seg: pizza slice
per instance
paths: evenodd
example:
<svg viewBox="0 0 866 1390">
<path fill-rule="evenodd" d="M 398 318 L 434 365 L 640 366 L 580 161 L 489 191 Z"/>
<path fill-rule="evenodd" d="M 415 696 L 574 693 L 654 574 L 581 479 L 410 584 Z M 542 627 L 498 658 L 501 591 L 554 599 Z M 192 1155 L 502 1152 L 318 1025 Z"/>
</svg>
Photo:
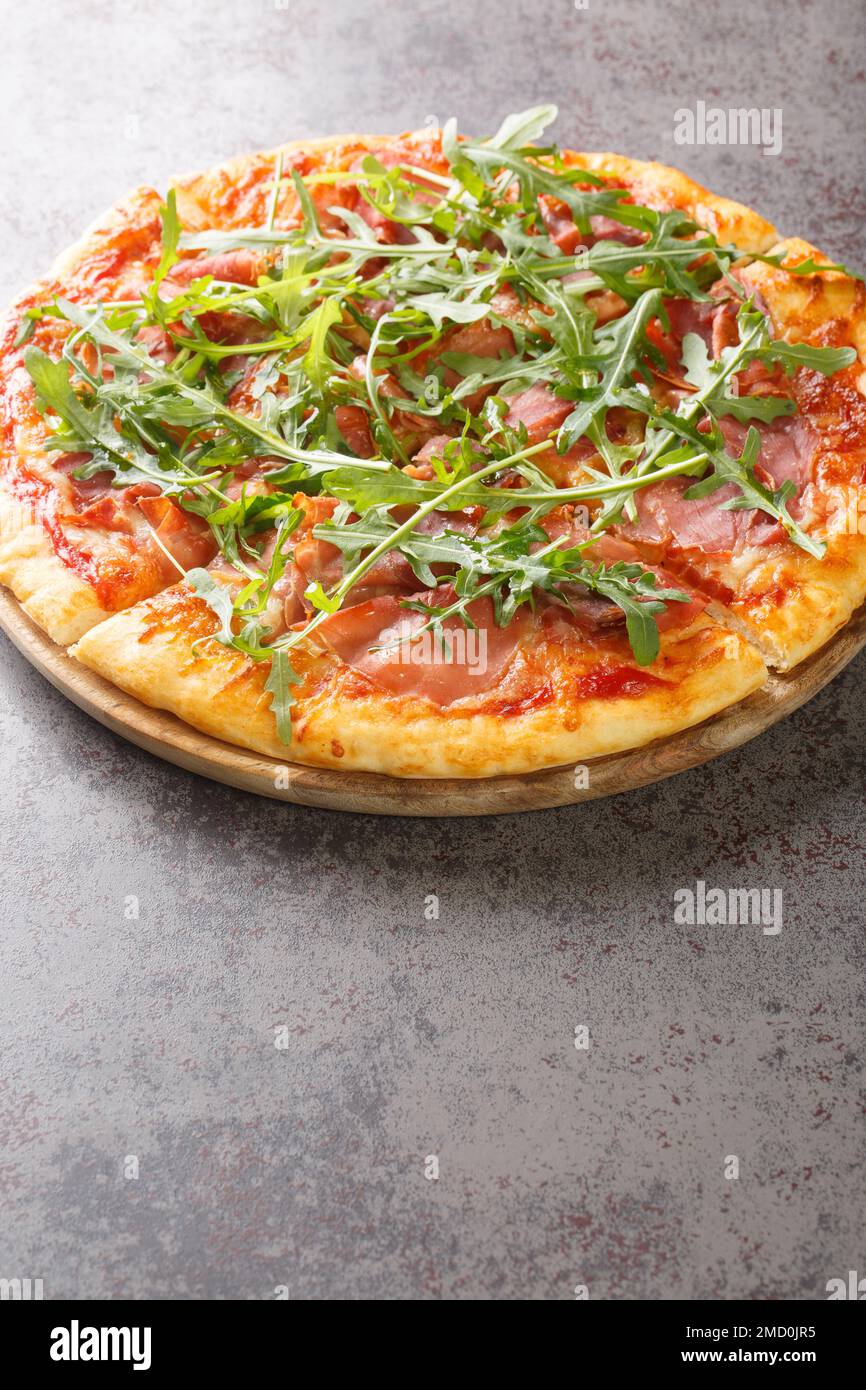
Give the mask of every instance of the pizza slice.
<svg viewBox="0 0 866 1390">
<path fill-rule="evenodd" d="M 342 559 L 350 539 L 356 553 L 362 519 L 336 526 L 334 499 L 295 497 L 292 535 L 292 558 L 269 588 L 265 606 L 251 593 L 245 613 L 257 608 L 272 659 L 232 638 L 232 627 L 246 629 L 240 577 L 223 560 L 90 630 L 72 650 L 78 660 L 146 703 L 167 709 L 208 734 L 278 758 L 315 765 L 379 771 L 402 777 L 478 777 L 522 772 L 617 751 L 698 723 L 762 686 L 766 667 L 755 648 L 705 615 L 705 600 L 642 564 L 634 548 L 609 536 L 591 546 L 571 507 L 546 514 L 541 540 L 528 527 L 523 550 L 518 547 L 519 520 L 480 540 L 478 509 L 427 513 L 403 551 L 387 551 L 351 583 L 339 608 L 315 610 L 308 594 L 336 590 L 345 582 Z M 505 621 L 482 584 L 475 598 L 460 592 L 485 549 L 518 577 L 555 560 L 546 594 Z M 263 580 L 280 552 L 279 532 L 259 532 L 258 572 Z"/>
<path fill-rule="evenodd" d="M 80 331 L 102 304 L 136 303 L 152 291 L 163 252 L 164 208 L 156 191 L 142 187 L 114 207 L 57 261 L 50 275 L 22 294 L 0 323 L 0 581 L 10 587 L 28 614 L 57 641 L 67 645 L 96 622 L 173 581 L 181 568 L 208 560 L 216 549 L 206 526 L 162 491 L 172 472 L 159 463 L 157 429 L 148 441 L 126 430 L 110 405 L 101 405 L 95 385 L 101 348 L 89 338 L 79 352 Z M 125 487 L 115 487 L 117 468 L 124 469 Z"/>
<path fill-rule="evenodd" d="M 671 477 L 634 492 L 630 516 L 613 530 L 637 546 L 645 559 L 662 564 L 710 598 L 710 611 L 745 634 L 777 669 L 788 670 L 825 644 L 866 598 L 866 305 L 863 282 L 836 270 L 794 276 L 784 267 L 826 264 L 828 258 L 806 242 L 790 239 L 772 248 L 780 266 L 755 262 L 736 272 L 736 282 L 750 298 L 745 304 L 717 285 L 718 297 L 702 305 L 679 299 L 666 302 L 667 332 L 656 332 L 664 360 L 654 382 L 652 447 L 643 451 L 660 466 L 684 444 L 708 453 L 709 475 Z M 754 356 L 739 353 L 750 337 L 762 345 Z"/>
</svg>

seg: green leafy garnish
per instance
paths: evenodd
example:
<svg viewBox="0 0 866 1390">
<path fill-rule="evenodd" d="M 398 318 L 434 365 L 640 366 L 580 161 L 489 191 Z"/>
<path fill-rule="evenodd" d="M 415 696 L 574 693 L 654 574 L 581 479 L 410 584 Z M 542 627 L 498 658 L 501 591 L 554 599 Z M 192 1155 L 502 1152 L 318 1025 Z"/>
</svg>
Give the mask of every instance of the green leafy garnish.
<svg viewBox="0 0 866 1390">
<path fill-rule="evenodd" d="M 619 609 L 637 663 L 650 664 L 659 653 L 658 618 L 668 604 L 688 602 L 639 563 L 600 564 L 589 547 L 605 528 L 637 517 L 635 494 L 645 487 L 683 476 L 688 500 L 734 487 L 723 508 L 761 511 L 783 526 L 792 543 L 818 557 L 824 549 L 790 514 L 793 484 L 772 487 L 760 465 L 761 429 L 797 410 L 783 382 L 800 370 L 834 374 L 855 361 L 854 350 L 773 340 L 769 321 L 735 279 L 743 255 L 681 213 L 651 209 L 541 141 L 557 110 L 548 104 L 508 117 L 487 140 L 459 140 L 453 121 L 442 131 L 444 166 L 432 169 L 365 156 L 358 168 L 285 176 L 278 156 L 261 225 L 183 232 L 172 191 L 162 211 L 162 253 L 143 294 L 127 301 L 89 304 L 58 299 L 24 311 L 16 337 L 48 428 L 48 449 L 86 455 L 75 476 L 106 472 L 118 490 L 147 481 L 209 526 L 221 577 L 196 567 L 185 578 L 219 619 L 211 639 L 270 666 L 266 684 L 280 738 L 289 743 L 295 674 L 289 659 L 389 551 L 401 554 L 427 595 L 407 601 L 436 633 L 455 616 L 471 627 L 472 601 L 488 596 L 498 624 L 541 602 L 565 607 L 590 595 Z M 712 357 L 698 334 L 683 337 L 679 395 L 670 396 L 656 326 L 667 327 L 666 302 L 681 298 L 711 305 L 722 284 L 738 304 L 737 341 Z M 287 629 L 280 588 L 310 497 L 331 499 L 311 534 L 335 547 L 343 568 L 335 583 L 314 577 L 304 588 L 304 620 Z M 513 401 L 539 390 L 562 425 L 534 444 Z M 553 540 L 541 524 L 557 507 L 587 505 L 593 508 L 591 534 L 576 528 Z M 178 259 L 186 252 L 225 256 L 218 275 L 177 276 Z M 67 326 L 59 361 L 30 339 L 48 317 Z M 580 482 L 558 487 L 550 475 L 558 459 L 581 449 Z M 739 458 L 730 454 L 719 422 L 727 416 L 748 426 Z M 796 277 L 847 270 L 809 258 L 786 270 Z M 434 434 L 441 437 L 426 472 L 408 466 Z M 768 390 L 744 391 L 749 367 L 770 378 Z M 781 254 L 751 257 L 779 267 Z M 455 518 L 474 508 L 469 529 Z"/>
</svg>

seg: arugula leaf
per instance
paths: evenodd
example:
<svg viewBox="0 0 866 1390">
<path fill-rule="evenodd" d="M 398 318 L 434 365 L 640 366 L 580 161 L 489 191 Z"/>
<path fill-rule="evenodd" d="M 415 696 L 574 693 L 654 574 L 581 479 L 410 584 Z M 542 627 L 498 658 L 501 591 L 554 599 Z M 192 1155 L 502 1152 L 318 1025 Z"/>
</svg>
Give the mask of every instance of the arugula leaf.
<svg viewBox="0 0 866 1390">
<path fill-rule="evenodd" d="M 689 333 L 683 338 L 682 359 L 685 369 L 685 380 L 704 392 L 704 404 L 715 416 L 730 416 L 740 421 L 758 419 L 767 422 L 779 417 L 795 413 L 796 407 L 794 400 L 772 396 L 736 396 L 731 394 L 728 374 L 719 373 L 709 356 L 703 339 L 697 334 Z"/>
<path fill-rule="evenodd" d="M 643 363 L 648 350 L 645 335 L 648 322 L 658 314 L 661 301 L 661 291 L 652 289 L 642 296 L 627 314 L 606 324 L 598 331 L 593 355 L 587 359 L 587 366 L 601 371 L 597 385 L 579 390 L 583 399 L 562 424 L 558 438 L 558 449 L 563 453 L 581 438 L 597 420 L 602 424 L 607 411 L 617 403 L 618 392 L 624 384 L 631 384 L 634 373 L 644 371 Z"/>
<path fill-rule="evenodd" d="M 784 268 L 788 273 L 800 277 L 807 277 L 823 272 L 835 272 L 843 274 L 851 279 L 860 280 L 862 276 L 840 263 L 816 263 L 811 254 L 802 261 L 793 265 L 785 265 L 788 251 L 777 253 L 754 254 L 752 259 L 772 266 Z"/>
<path fill-rule="evenodd" d="M 32 337 L 35 330 L 38 315 L 34 316 L 33 310 L 27 310 L 22 315 L 12 345 L 14 350 L 24 345 Z"/>
<path fill-rule="evenodd" d="M 311 316 L 312 322 L 308 324 L 310 341 L 308 350 L 303 360 L 303 368 L 315 388 L 321 394 L 335 366 L 327 353 L 327 338 L 330 329 L 342 320 L 342 306 L 339 300 L 326 298 Z"/>
<path fill-rule="evenodd" d="M 702 433 L 690 422 L 670 412 L 664 412 L 661 418 L 670 430 L 694 445 L 700 444 L 712 464 L 713 471 L 708 477 L 692 485 L 684 495 L 687 499 L 701 498 L 730 483 L 737 487 L 739 495 L 720 504 L 722 509 L 758 509 L 769 515 L 782 525 L 794 544 L 820 559 L 826 551 L 825 544 L 809 536 L 789 514 L 787 504 L 796 493 L 796 486 L 788 480 L 773 491 L 755 478 L 754 469 L 760 452 L 761 438 L 759 431 L 753 426 L 748 430 L 741 455 L 735 459 L 727 452 L 722 434 L 715 425 L 708 433 Z"/>
<path fill-rule="evenodd" d="M 629 642 L 638 665 L 645 666 L 652 664 L 659 654 L 660 644 L 657 616 L 665 610 L 667 602 L 690 602 L 690 595 L 680 590 L 659 588 L 657 577 L 650 572 L 624 562 L 618 562 L 607 569 L 600 567 L 592 577 L 591 588 L 614 603 L 625 613 Z"/>
<path fill-rule="evenodd" d="M 780 340 L 775 340 L 755 354 L 764 361 L 779 363 L 789 376 L 798 366 L 805 366 L 828 377 L 852 364 L 857 358 L 857 351 L 852 347 L 835 348 L 827 347 L 816 347 L 801 343 L 790 343 Z"/>
<path fill-rule="evenodd" d="M 162 254 L 154 273 L 152 282 L 147 288 L 142 297 L 150 312 L 158 321 L 166 322 L 165 307 L 159 297 L 158 290 L 171 269 L 179 260 L 178 251 L 182 229 L 176 206 L 176 192 L 172 188 L 167 195 L 166 202 L 160 209 L 160 215 L 162 227 Z"/>
<path fill-rule="evenodd" d="M 541 104 L 522 112 L 506 116 L 496 133 L 485 142 L 488 148 L 503 150 L 519 149 L 537 140 L 548 126 L 556 120 L 558 115 L 558 108 L 552 104 Z"/>
<path fill-rule="evenodd" d="M 305 590 L 305 596 L 316 610 L 329 615 L 337 612 L 340 606 L 340 601 L 328 596 L 319 580 L 309 582 Z"/>
<path fill-rule="evenodd" d="M 413 308 L 418 309 L 429 317 L 438 328 L 446 320 L 463 324 L 476 322 L 486 317 L 490 311 L 488 303 L 454 299 L 439 294 L 431 293 L 408 297 L 406 302 Z"/>
<path fill-rule="evenodd" d="M 230 590 L 224 585 L 215 580 L 207 571 L 201 568 L 195 568 L 187 571 L 186 578 L 192 585 L 197 595 L 204 600 L 218 618 L 220 625 L 218 631 L 212 635 L 224 645 L 234 645 L 234 635 L 232 623 L 234 615 L 234 606 Z"/>
<path fill-rule="evenodd" d="M 292 737 L 292 723 L 291 708 L 295 702 L 291 687 L 300 683 L 300 679 L 292 669 L 287 652 L 278 648 L 272 648 L 271 667 L 264 688 L 271 696 L 270 706 L 275 718 L 278 736 L 284 744 L 290 745 Z"/>
<path fill-rule="evenodd" d="M 628 245 L 605 239 L 595 242 L 585 254 L 585 267 L 628 302 L 651 288 L 664 288 L 668 296 L 680 296 L 702 301 L 710 299 L 705 287 L 730 263 L 729 248 L 721 248 L 711 233 L 699 232 L 695 223 L 680 211 L 675 210 L 659 215 L 645 240 L 637 245 Z"/>
</svg>

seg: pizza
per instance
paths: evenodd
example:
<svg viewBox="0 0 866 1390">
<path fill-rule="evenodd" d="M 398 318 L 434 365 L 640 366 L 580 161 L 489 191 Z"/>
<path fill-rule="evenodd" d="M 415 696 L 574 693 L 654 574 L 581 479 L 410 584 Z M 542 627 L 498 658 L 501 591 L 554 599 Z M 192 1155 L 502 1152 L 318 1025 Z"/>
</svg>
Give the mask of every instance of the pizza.
<svg viewBox="0 0 866 1390">
<path fill-rule="evenodd" d="M 293 143 L 176 180 L 165 198 L 144 187 L 122 200 L 9 309 L 0 332 L 0 579 L 48 636 L 109 683 L 211 735 L 281 761 L 415 777 L 477 777 L 537 770 L 637 747 L 711 718 L 817 651 L 848 619 L 866 596 L 866 324 L 863 281 L 800 239 L 783 240 L 764 218 L 661 165 L 540 143 L 556 109 L 542 106 L 506 119 L 492 138 L 462 138 L 450 124 L 392 137 L 349 136 Z"/>
</svg>

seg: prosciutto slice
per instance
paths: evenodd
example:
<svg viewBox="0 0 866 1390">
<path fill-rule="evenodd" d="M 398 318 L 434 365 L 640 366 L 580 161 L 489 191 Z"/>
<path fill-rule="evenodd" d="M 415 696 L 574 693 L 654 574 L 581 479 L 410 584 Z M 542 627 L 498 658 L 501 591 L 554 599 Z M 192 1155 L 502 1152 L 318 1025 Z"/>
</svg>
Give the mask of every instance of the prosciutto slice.
<svg viewBox="0 0 866 1390">
<path fill-rule="evenodd" d="M 535 384 L 517 395 L 505 398 L 509 403 L 509 410 L 504 422 L 513 429 L 522 423 L 526 428 L 529 445 L 541 442 L 561 425 L 574 408 L 574 403 L 556 396 L 550 388 L 541 384 Z"/>
<path fill-rule="evenodd" d="M 410 226 L 394 221 L 364 198 L 359 189 L 351 186 L 344 190 L 345 206 L 353 206 L 354 211 L 368 224 L 382 244 L 411 244 L 417 240 Z M 423 162 L 423 154 L 415 147 L 380 148 L 370 152 L 378 162 L 388 169 L 407 162 L 417 169 L 420 158 Z M 429 183 L 416 173 L 414 177 L 415 185 L 414 197 L 418 201 L 436 202 L 437 188 L 436 183 Z M 353 162 L 352 169 L 362 174 L 364 161 L 368 157 L 366 153 Z"/>
<path fill-rule="evenodd" d="M 784 529 L 761 510 L 724 509 L 720 505 L 740 492 L 732 483 L 703 498 L 686 499 L 684 495 L 694 480 L 673 478 L 638 491 L 635 498 L 639 522 L 623 527 L 620 534 L 667 548 L 696 551 L 709 555 L 738 554 L 747 547 L 772 545 L 784 539 Z M 810 425 L 802 416 L 790 416 L 766 424 L 756 423 L 762 439 L 756 473 L 767 485 L 776 488 L 786 481 L 794 482 L 798 494 L 787 504 L 792 517 L 799 519 L 803 510 L 802 495 L 810 481 L 816 440 Z M 740 455 L 749 425 L 724 416 L 719 422 L 729 454 Z"/>
<path fill-rule="evenodd" d="M 585 558 L 591 563 L 611 566 L 619 562 L 637 564 L 657 577 L 659 589 L 683 589 L 682 583 L 662 567 L 647 565 L 636 547 L 621 536 L 608 531 L 600 534 L 584 552 Z M 568 594 L 573 622 L 582 629 L 592 630 L 625 622 L 625 614 L 618 606 L 601 596 L 574 584 Z M 655 618 L 660 631 L 688 626 L 703 610 L 708 602 L 701 594 L 690 593 L 689 602 L 672 601 Z M 566 516 L 544 518 L 541 525 L 551 538 L 560 537 L 564 548 L 587 541 L 590 533 L 583 525 L 568 522 Z"/>
<path fill-rule="evenodd" d="M 604 215 L 595 215 L 590 218 L 591 233 L 583 235 L 575 223 L 570 209 L 567 204 L 547 195 L 542 195 L 539 199 L 541 215 L 548 235 L 565 255 L 573 255 L 580 246 L 588 247 L 601 240 L 613 240 L 629 246 L 641 244 L 645 235 L 638 229 L 626 226 Z"/>
<path fill-rule="evenodd" d="M 193 280 L 209 274 L 216 280 L 254 286 L 262 267 L 262 258 L 250 249 L 238 249 L 232 251 L 181 261 L 172 268 L 168 279 L 178 285 L 187 285 Z"/>
<path fill-rule="evenodd" d="M 368 413 L 361 406 L 349 405 L 338 405 L 334 412 L 335 422 L 344 440 L 355 455 L 362 458 L 371 458 L 375 453 L 375 447 L 371 433 Z"/>
<path fill-rule="evenodd" d="M 431 631 L 418 635 L 427 620 L 424 614 L 402 608 L 396 596 L 383 596 L 342 610 L 325 620 L 318 632 L 343 661 L 392 694 L 424 697 L 443 708 L 488 689 L 501 679 L 532 619 L 522 612 L 505 628 L 496 624 L 491 600 L 486 597 L 473 601 L 467 609 L 476 629 L 467 629 L 459 617 L 448 618 L 443 625 L 447 637 L 444 651 Z M 453 590 L 445 588 L 413 595 L 416 600 L 445 607 L 453 598 Z M 391 646 L 399 636 L 410 639 Z"/>
<path fill-rule="evenodd" d="M 137 505 L 160 543 L 152 546 L 156 559 L 165 573 L 173 578 L 177 578 L 177 572 L 165 552 L 170 554 L 183 571 L 207 564 L 213 558 L 216 547 L 211 530 L 202 519 L 183 510 L 169 498 L 161 496 L 138 496 Z"/>
<path fill-rule="evenodd" d="M 669 325 L 666 331 L 659 320 L 653 320 L 648 329 L 648 338 L 661 353 L 665 364 L 661 370 L 654 361 L 650 364 L 655 372 L 665 380 L 686 390 L 691 389 L 685 379 L 682 357 L 683 341 L 687 334 L 694 334 L 702 339 L 712 359 L 718 359 L 723 348 L 736 344 L 738 337 L 735 305 L 729 298 L 712 301 L 694 301 L 687 299 L 672 299 L 663 301 Z"/>
<path fill-rule="evenodd" d="M 429 418 L 397 407 L 390 416 L 390 426 L 395 435 L 410 449 L 415 448 L 438 432 L 438 425 Z M 411 398 L 393 373 L 376 371 L 379 396 L 383 399 L 411 402 Z M 356 380 L 365 381 L 368 355 L 361 353 L 354 357 L 349 369 Z M 362 435 L 355 435 L 356 441 L 362 442 Z M 341 416 L 344 423 L 347 417 Z M 341 433 L 344 427 L 340 423 Z M 354 419 L 354 426 L 359 423 Z"/>
<path fill-rule="evenodd" d="M 359 195 L 354 209 L 374 232 L 379 242 L 388 245 L 400 244 L 409 245 L 417 240 L 409 227 L 388 218 L 386 214 Z"/>
</svg>

